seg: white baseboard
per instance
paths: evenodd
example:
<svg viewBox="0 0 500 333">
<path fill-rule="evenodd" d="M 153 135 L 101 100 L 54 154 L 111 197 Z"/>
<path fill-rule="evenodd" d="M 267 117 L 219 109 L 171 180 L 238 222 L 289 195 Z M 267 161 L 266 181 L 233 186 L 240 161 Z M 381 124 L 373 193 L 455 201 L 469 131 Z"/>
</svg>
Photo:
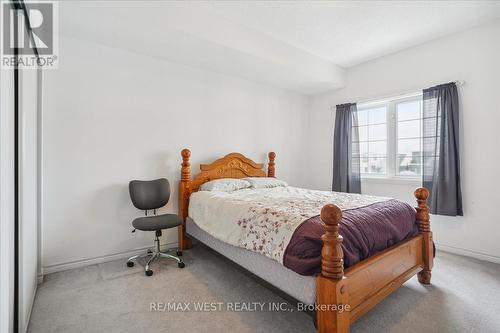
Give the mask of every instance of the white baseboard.
<svg viewBox="0 0 500 333">
<path fill-rule="evenodd" d="M 137 249 L 109 255 L 69 262 L 51 265 L 43 267 L 43 275 L 38 275 L 38 284 L 42 283 L 44 275 L 48 274 L 91 265 L 127 258 L 134 255 L 141 253 L 152 247 L 145 247 Z M 437 250 L 451 253 L 473 258 L 494 263 L 500 264 L 500 257 L 490 255 L 474 251 L 441 244 L 435 242 Z M 177 247 L 177 242 L 161 244 L 162 250 L 169 248 L 173 248 Z"/>
<path fill-rule="evenodd" d="M 436 247 L 436 249 L 442 251 L 460 255 L 473 258 L 498 264 L 500 264 L 500 257 L 490 255 L 479 252 L 469 250 L 451 246 L 435 243 Z"/>
<path fill-rule="evenodd" d="M 97 257 L 68 262 L 55 264 L 43 267 L 43 274 L 41 278 L 43 279 L 43 275 L 73 269 L 87 266 L 107 262 L 127 258 L 144 252 L 148 249 L 152 248 L 152 245 L 147 247 L 140 248 L 129 251 L 118 253 Z M 173 248 L 177 247 L 178 243 L 173 241 L 172 243 L 161 244 L 161 249 L 164 250 L 168 248 Z M 40 275 L 38 278 L 40 282 Z"/>
</svg>

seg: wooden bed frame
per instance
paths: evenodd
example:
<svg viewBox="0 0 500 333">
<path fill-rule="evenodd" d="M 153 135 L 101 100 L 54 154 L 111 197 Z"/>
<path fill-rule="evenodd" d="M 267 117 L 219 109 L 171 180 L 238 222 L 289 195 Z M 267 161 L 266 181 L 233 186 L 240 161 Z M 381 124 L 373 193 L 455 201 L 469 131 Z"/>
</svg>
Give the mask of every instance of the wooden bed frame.
<svg viewBox="0 0 500 333">
<path fill-rule="evenodd" d="M 426 188 L 417 188 L 414 193 L 418 203 L 416 218 L 420 233 L 413 238 L 405 240 L 344 270 L 343 264 L 342 237 L 338 232 L 343 212 L 334 204 L 327 204 L 321 209 L 320 216 L 325 225 L 325 232 L 322 237 L 323 243 L 321 265 L 321 273 L 317 274 L 316 289 L 316 316 L 317 328 L 320 333 L 333 333 L 348 332 L 351 324 L 416 274 L 420 283 L 430 284 L 433 261 L 433 245 L 429 219 L 429 211 L 426 203 L 429 193 Z M 193 242 L 186 236 L 185 223 L 188 214 L 189 196 L 197 191 L 202 184 L 215 178 L 275 177 L 275 159 L 276 155 L 273 151 L 268 154 L 269 160 L 266 174 L 263 164 L 256 163 L 239 153 L 231 153 L 209 164 L 201 164 L 199 173 L 191 180 L 189 159 L 192 153 L 187 149 L 183 149 L 181 153 L 183 159 L 179 189 L 179 214 L 185 222 L 179 228 L 179 246 L 182 250 L 191 248 Z"/>
</svg>

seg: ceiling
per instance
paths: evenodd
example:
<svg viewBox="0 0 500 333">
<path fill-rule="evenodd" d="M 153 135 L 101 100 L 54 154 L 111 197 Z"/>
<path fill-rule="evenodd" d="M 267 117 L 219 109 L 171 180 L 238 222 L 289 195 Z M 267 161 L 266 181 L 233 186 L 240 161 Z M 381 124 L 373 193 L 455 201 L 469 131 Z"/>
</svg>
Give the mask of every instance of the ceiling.
<svg viewBox="0 0 500 333">
<path fill-rule="evenodd" d="M 491 1 L 189 1 L 66 1 L 60 3 L 60 30 L 61 34 L 176 62 L 272 85 L 306 94 L 312 94 L 339 88 L 345 85 L 345 68 L 413 46 L 500 17 L 500 2 Z"/>
<path fill-rule="evenodd" d="M 344 67 L 348 67 L 434 39 L 469 28 L 480 23 L 500 17 L 500 1 L 295 1 L 286 2 L 274 1 L 222 1 L 210 3 L 209 7 L 217 14 L 259 31 Z"/>
</svg>

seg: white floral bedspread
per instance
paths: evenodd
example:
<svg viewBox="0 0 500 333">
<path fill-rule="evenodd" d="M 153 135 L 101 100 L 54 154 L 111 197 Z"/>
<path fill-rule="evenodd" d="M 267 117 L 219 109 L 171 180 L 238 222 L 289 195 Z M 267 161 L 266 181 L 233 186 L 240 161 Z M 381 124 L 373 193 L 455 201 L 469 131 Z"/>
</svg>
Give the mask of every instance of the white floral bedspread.
<svg viewBox="0 0 500 333">
<path fill-rule="evenodd" d="M 334 203 L 342 210 L 347 210 L 363 207 L 378 202 L 390 200 L 391 198 L 335 192 L 309 190 L 289 186 L 266 189 L 245 189 L 232 192 L 215 192 L 201 191 L 193 193 L 190 198 L 189 215 L 200 228 L 214 237 L 229 244 L 260 253 L 281 263 L 288 244 L 295 230 L 301 223 L 310 218 L 319 215 L 321 209 L 325 204 Z"/>
</svg>

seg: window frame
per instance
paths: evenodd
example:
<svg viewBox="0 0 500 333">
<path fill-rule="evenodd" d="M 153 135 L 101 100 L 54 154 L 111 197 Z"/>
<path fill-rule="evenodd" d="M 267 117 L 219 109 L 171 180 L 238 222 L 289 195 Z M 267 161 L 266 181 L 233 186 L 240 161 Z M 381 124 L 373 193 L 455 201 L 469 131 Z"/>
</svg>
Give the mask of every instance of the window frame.
<svg viewBox="0 0 500 333">
<path fill-rule="evenodd" d="M 386 127 L 386 136 L 385 140 L 375 140 L 359 141 L 360 144 L 366 142 L 369 150 L 370 142 L 375 142 L 386 141 L 386 157 L 385 155 L 386 163 L 386 175 L 388 171 L 389 157 L 388 143 L 389 139 L 388 132 L 389 127 L 388 118 L 389 111 L 385 102 L 383 101 L 374 101 L 376 102 L 367 103 L 362 106 L 366 106 L 365 107 L 357 109 L 357 112 L 362 111 L 384 107 L 386 110 L 386 116 L 385 123 L 378 123 L 370 124 L 368 119 L 367 125 L 359 125 L 358 121 L 358 128 L 366 126 L 367 128 L 367 134 L 369 139 L 370 126 L 375 126 L 384 124 Z M 371 173 L 361 173 L 362 178 L 364 175 L 368 178 L 387 178 L 387 176 L 383 174 Z M 370 155 L 367 155 L 368 160 L 375 157 L 370 157 Z"/>
<path fill-rule="evenodd" d="M 390 98 L 376 100 L 358 104 L 357 111 L 363 111 L 379 107 L 386 107 L 386 139 L 387 148 L 386 149 L 387 154 L 386 159 L 386 173 L 384 174 L 361 173 L 361 177 L 362 181 L 368 180 L 370 182 L 387 182 L 410 183 L 416 183 L 421 181 L 422 175 L 411 176 L 409 175 L 401 175 L 397 173 L 397 160 L 398 138 L 398 122 L 397 105 L 406 102 L 419 101 L 420 105 L 420 150 L 422 153 L 422 119 L 423 115 L 422 111 L 423 103 L 423 96 L 422 91 Z"/>
</svg>

